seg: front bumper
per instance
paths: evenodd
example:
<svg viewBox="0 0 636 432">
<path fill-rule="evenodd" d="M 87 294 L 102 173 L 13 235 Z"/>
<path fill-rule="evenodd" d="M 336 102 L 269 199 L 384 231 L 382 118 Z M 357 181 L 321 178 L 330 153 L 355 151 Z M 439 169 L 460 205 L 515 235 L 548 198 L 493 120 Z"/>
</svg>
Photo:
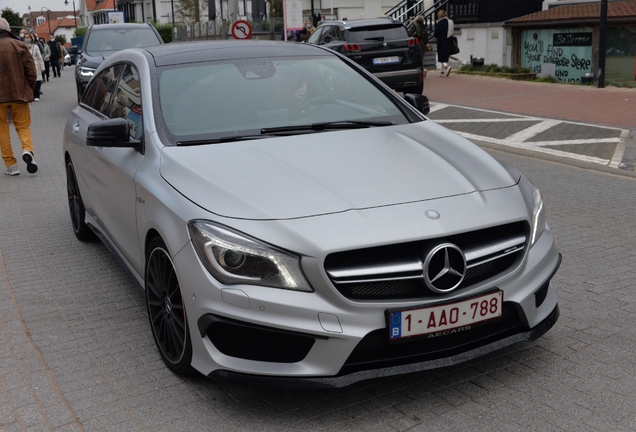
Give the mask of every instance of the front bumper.
<svg viewBox="0 0 636 432">
<path fill-rule="evenodd" d="M 550 315 L 535 327 L 527 331 L 515 334 L 448 357 L 389 367 L 355 372 L 350 374 L 331 377 L 317 377 L 297 378 L 258 376 L 224 370 L 215 371 L 208 376 L 223 381 L 246 385 L 281 388 L 337 388 L 347 386 L 359 381 L 376 378 L 416 372 L 450 366 L 479 357 L 517 343 L 534 341 L 543 335 L 552 328 L 558 319 L 560 314 L 558 305 L 556 305 Z"/>
<path fill-rule="evenodd" d="M 431 346 L 426 339 L 389 346 L 384 312 L 389 308 L 401 307 L 402 302 L 349 302 L 323 295 L 244 285 L 224 287 L 214 280 L 203 268 L 178 275 L 186 302 L 193 348 L 193 367 L 206 376 L 254 384 L 288 387 L 340 387 L 371 378 L 419 371 L 451 365 L 474 358 L 518 342 L 534 340 L 550 329 L 559 317 L 555 291 L 550 281 L 560 264 L 561 258 L 555 247 L 551 231 L 547 229 L 528 253 L 519 268 L 512 276 L 500 281 L 488 289 L 499 288 L 504 292 L 504 318 L 488 325 L 483 325 L 463 334 L 438 337 Z M 174 257 L 176 268 L 192 268 L 192 264 L 200 262 L 189 244 Z"/>
</svg>

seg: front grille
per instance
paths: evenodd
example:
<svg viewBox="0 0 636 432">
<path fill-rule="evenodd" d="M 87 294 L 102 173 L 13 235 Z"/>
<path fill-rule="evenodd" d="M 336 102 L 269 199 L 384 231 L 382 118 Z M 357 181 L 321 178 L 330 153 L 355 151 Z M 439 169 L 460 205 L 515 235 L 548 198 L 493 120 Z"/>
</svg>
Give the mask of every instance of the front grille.
<svg viewBox="0 0 636 432">
<path fill-rule="evenodd" d="M 514 304 L 503 302 L 503 313 L 501 318 L 475 325 L 471 329 L 439 337 L 424 337 L 420 339 L 400 341 L 393 343 L 389 343 L 389 336 L 386 328 L 371 332 L 360 341 L 345 363 L 338 375 L 344 375 L 359 371 L 395 366 L 434 360 L 459 354 L 494 342 L 527 330 L 522 324 Z"/>
<path fill-rule="evenodd" d="M 523 255 L 527 240 L 528 225 L 524 222 L 518 222 L 442 238 L 335 253 L 328 256 L 325 261 L 325 269 L 336 289 L 345 297 L 354 300 L 384 300 L 411 299 L 431 297 L 436 295 L 426 287 L 423 277 L 423 264 L 426 254 L 435 247 L 443 243 L 451 243 L 458 246 L 465 253 L 468 266 L 465 277 L 457 291 L 487 280 L 511 269 L 518 263 Z"/>
<path fill-rule="evenodd" d="M 212 315 L 206 315 L 200 320 L 199 325 L 204 327 L 201 333 L 206 335 L 220 352 L 231 357 L 257 361 L 283 363 L 295 363 L 303 360 L 311 349 L 315 341 L 315 337 L 251 324 L 239 321 Z"/>
</svg>

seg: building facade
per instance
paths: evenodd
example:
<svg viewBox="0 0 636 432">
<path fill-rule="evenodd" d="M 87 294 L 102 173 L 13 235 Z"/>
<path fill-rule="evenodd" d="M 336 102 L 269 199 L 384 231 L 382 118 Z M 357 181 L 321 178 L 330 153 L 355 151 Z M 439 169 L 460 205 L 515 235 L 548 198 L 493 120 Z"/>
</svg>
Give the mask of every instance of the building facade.
<svg viewBox="0 0 636 432">
<path fill-rule="evenodd" d="M 600 1 L 565 5 L 556 7 L 508 21 L 506 25 L 512 31 L 513 47 L 513 63 L 530 68 L 537 73 L 552 75 L 563 81 L 580 82 L 585 74 L 599 75 L 600 31 Z M 605 81 L 618 84 L 636 81 L 636 0 L 616 0 L 608 2 L 606 43 L 605 48 Z"/>
</svg>

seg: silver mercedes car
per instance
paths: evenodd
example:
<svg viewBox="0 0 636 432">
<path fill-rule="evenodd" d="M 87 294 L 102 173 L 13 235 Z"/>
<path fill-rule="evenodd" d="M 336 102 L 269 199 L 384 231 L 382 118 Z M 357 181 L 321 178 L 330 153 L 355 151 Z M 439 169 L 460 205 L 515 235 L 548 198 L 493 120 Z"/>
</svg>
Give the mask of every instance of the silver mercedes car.
<svg viewBox="0 0 636 432">
<path fill-rule="evenodd" d="M 150 325 L 159 353 L 168 368 L 180 375 L 196 371 L 210 377 L 253 384 L 300 387 L 342 387 L 363 379 L 414 372 L 459 363 L 515 343 L 536 340 L 553 326 L 560 315 L 552 279 L 562 261 L 547 223 L 541 193 L 516 169 L 498 162 L 475 145 L 426 118 L 429 101 L 422 95 L 399 95 L 345 56 L 319 46 L 259 41 L 172 43 L 118 52 L 102 63 L 65 125 L 63 145 L 72 228 L 80 241 L 99 237 L 145 292 Z"/>
</svg>

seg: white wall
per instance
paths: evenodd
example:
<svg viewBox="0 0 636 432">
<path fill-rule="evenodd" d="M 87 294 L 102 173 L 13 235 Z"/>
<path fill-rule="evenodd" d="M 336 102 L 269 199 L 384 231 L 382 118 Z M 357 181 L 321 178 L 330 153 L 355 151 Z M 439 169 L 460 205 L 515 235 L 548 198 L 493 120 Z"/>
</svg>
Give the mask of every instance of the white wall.
<svg viewBox="0 0 636 432">
<path fill-rule="evenodd" d="M 452 56 L 467 64 L 470 63 L 470 56 L 480 58 L 484 58 L 485 64 L 497 64 L 501 66 L 511 66 L 511 47 L 508 46 L 508 35 L 501 23 L 497 24 L 477 24 L 456 26 L 456 31 L 455 36 L 457 37 L 460 50 L 459 54 Z"/>
<path fill-rule="evenodd" d="M 67 42 L 69 43 L 71 42 L 71 38 L 74 37 L 75 28 L 73 27 L 58 27 L 54 32 L 55 36 L 61 35 L 65 36 Z"/>
</svg>

